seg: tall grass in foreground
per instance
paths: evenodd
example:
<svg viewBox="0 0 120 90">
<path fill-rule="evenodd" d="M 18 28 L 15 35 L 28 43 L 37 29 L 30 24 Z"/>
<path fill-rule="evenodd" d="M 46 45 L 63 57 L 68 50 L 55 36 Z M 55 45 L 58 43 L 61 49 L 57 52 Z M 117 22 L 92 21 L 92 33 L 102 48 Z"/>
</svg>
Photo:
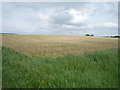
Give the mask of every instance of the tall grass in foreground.
<svg viewBox="0 0 120 90">
<path fill-rule="evenodd" d="M 2 89 L 2 47 L 0 47 L 0 89 Z"/>
<path fill-rule="evenodd" d="M 90 53 L 86 53 L 83 55 L 78 56 L 74 55 L 68 55 L 63 57 L 53 58 L 33 58 L 31 57 L 15 51 L 11 49 L 3 47 L 2 49 L 3 59 L 2 64 L 3 76 L 2 85 L 3 83 L 3 88 L 61 88 L 59 87 L 64 88 L 116 88 L 119 86 L 117 85 L 118 79 L 118 54 L 117 49 L 113 49 L 102 51 L 98 51 Z"/>
</svg>

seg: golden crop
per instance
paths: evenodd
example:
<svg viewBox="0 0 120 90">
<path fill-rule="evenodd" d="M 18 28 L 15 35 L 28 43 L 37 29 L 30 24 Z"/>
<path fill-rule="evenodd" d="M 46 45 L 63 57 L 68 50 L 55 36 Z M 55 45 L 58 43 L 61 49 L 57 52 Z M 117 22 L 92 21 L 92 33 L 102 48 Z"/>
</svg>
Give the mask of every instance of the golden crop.
<svg viewBox="0 0 120 90">
<path fill-rule="evenodd" d="M 35 57 L 56 57 L 65 55 L 70 54 L 80 54 L 84 52 L 88 52 L 91 51 L 107 49 L 112 48 L 117 48 L 118 46 L 118 40 L 117 38 L 99 37 L 94 37 L 78 36 L 74 36 L 56 35 L 13 35 L 7 34 L 9 35 L 2 35 L 2 39 L 1 38 L 0 41 L 2 40 L 2 46 L 8 47 L 32 56 Z M 1 46 L 1 42 L 0 44 Z"/>
</svg>

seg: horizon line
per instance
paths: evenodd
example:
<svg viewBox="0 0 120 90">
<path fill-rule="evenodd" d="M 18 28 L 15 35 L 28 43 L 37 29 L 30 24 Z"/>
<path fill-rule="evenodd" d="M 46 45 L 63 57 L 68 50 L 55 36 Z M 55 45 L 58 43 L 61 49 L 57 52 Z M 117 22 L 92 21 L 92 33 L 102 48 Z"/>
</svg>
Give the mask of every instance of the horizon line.
<svg viewBox="0 0 120 90">
<path fill-rule="evenodd" d="M 62 34 L 35 34 L 23 33 L 0 33 L 1 34 L 12 34 L 25 35 L 64 35 Z M 92 35 L 99 37 L 110 36 L 120 36 L 120 35 L 100 35 L 100 36 L 92 34 Z M 71 34 L 67 35 L 65 36 L 85 36 L 87 34 L 88 34 L 90 33 L 87 33 L 84 35 L 69 35 Z M 91 35 L 91 34 L 90 34 L 90 35 Z"/>
</svg>

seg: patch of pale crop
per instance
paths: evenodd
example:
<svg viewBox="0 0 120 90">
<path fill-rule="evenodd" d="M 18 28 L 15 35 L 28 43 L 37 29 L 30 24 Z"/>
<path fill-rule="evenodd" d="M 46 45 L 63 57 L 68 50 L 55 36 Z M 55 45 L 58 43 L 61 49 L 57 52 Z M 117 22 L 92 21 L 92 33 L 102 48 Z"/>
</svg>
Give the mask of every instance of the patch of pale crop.
<svg viewBox="0 0 120 90">
<path fill-rule="evenodd" d="M 81 54 L 81 53 L 93 51 L 98 50 L 108 49 L 113 48 L 117 48 L 118 46 L 118 39 L 116 38 L 97 37 L 92 37 L 78 36 L 74 36 L 56 35 L 2 35 L 2 46 L 8 47 L 32 56 L 35 57 L 56 57 L 63 56 L 69 54 Z"/>
</svg>

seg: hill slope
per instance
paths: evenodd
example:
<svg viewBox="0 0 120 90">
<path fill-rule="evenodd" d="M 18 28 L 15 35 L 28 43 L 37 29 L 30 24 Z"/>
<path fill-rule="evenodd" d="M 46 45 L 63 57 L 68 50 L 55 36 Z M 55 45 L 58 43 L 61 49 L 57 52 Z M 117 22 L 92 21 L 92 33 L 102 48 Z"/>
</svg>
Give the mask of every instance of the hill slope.
<svg viewBox="0 0 120 90">
<path fill-rule="evenodd" d="M 117 68 L 118 63 L 118 58 L 117 49 L 113 49 L 101 51 L 98 51 L 90 53 L 86 53 L 82 55 L 79 56 L 75 55 L 68 55 L 63 57 L 53 58 L 34 58 L 15 51 L 9 48 L 7 48 L 3 47 L 2 49 L 3 63 L 2 61 L 3 68 L 2 72 L 3 76 L 3 88 L 48 88 L 52 87 L 53 88 L 57 88 L 61 87 L 68 88 L 68 87 L 75 88 L 100 88 L 115 88 L 117 87 L 118 75 L 118 71 L 117 73 L 118 67 Z"/>
</svg>

